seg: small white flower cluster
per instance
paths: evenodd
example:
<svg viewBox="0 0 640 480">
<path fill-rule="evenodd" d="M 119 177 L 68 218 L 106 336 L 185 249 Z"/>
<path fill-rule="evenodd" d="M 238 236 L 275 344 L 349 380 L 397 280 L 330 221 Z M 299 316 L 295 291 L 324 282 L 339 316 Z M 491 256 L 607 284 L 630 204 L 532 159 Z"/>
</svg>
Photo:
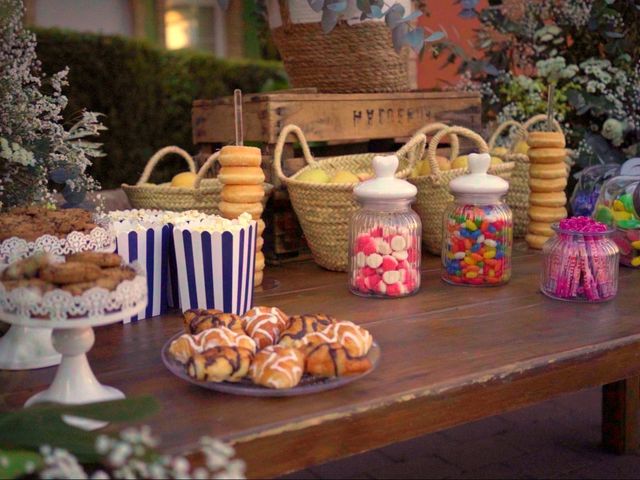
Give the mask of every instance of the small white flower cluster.
<svg viewBox="0 0 640 480">
<path fill-rule="evenodd" d="M 556 82 L 561 79 L 570 79 L 578 73 L 579 69 L 577 65 L 566 65 L 566 60 L 562 57 L 553 57 L 545 60 L 541 60 L 536 63 L 536 67 L 538 72 L 538 76 L 543 78 L 548 82 Z"/>
<path fill-rule="evenodd" d="M 76 458 L 67 451 L 59 448 L 55 448 L 45 445 L 40 448 L 40 452 L 45 466 L 39 473 L 40 478 L 45 479 L 76 479 L 83 480 L 88 478 L 87 474 Z"/>
<path fill-rule="evenodd" d="M 34 157 L 33 153 L 26 150 L 19 144 L 15 142 L 9 142 L 5 137 L 0 137 L 0 157 L 10 162 L 16 163 L 23 166 L 34 166 Z"/>
</svg>

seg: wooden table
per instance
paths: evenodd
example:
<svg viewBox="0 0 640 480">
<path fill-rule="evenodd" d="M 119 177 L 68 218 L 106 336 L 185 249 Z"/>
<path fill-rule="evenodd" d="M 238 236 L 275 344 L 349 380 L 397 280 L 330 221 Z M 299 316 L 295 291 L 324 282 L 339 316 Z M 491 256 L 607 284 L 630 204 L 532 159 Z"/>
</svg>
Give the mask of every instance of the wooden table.
<svg viewBox="0 0 640 480">
<path fill-rule="evenodd" d="M 273 476 L 518 408 L 568 392 L 603 385 L 603 445 L 620 453 L 637 448 L 640 359 L 640 272 L 621 268 L 619 296 L 611 303 L 596 305 L 565 303 L 546 298 L 537 291 L 541 257 L 518 244 L 514 255 L 514 272 L 510 284 L 501 288 L 475 289 L 448 286 L 439 280 L 438 259 L 425 256 L 422 290 L 416 296 L 392 301 L 357 298 L 346 291 L 346 275 L 324 271 L 310 262 L 271 268 L 266 276 L 280 280 L 280 287 L 259 294 L 257 304 L 276 305 L 290 313 L 325 312 L 366 325 L 382 347 L 381 364 L 370 376 L 343 388 L 308 397 L 261 399 L 223 395 L 192 386 L 171 375 L 162 365 L 159 350 L 168 337 L 181 328 L 180 315 L 170 315 L 127 325 L 115 325 L 97 329 L 97 344 L 90 354 L 92 365 L 100 380 L 123 390 L 129 396 L 151 394 L 158 398 L 164 411 L 146 421 L 162 439 L 162 444 L 170 453 L 192 450 L 201 435 L 212 435 L 234 442 L 240 456 L 248 462 L 248 474 L 256 477 Z M 46 387 L 53 377 L 54 368 L 25 372 L 0 372 L 0 408 L 19 408 L 30 395 Z"/>
</svg>

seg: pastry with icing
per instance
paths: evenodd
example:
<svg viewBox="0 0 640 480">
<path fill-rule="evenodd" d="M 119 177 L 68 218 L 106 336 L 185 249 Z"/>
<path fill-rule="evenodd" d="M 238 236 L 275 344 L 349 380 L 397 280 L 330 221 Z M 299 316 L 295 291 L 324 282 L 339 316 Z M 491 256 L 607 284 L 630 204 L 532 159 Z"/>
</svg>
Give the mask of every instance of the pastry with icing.
<svg viewBox="0 0 640 480">
<path fill-rule="evenodd" d="M 349 321 L 339 321 L 318 332 L 309 334 L 303 338 L 304 345 L 317 345 L 323 343 L 336 343 L 342 345 L 352 357 L 361 357 L 367 355 L 372 345 L 373 341 L 371 334 L 365 329 Z"/>
<path fill-rule="evenodd" d="M 233 346 L 245 348 L 253 353 L 256 351 L 256 345 L 252 338 L 243 334 L 239 334 L 225 327 L 218 327 L 203 331 L 195 335 L 187 334 L 182 335 L 170 344 L 169 351 L 172 356 L 182 364 L 186 364 L 191 357 L 195 354 L 214 347 L 221 346 Z"/>
<path fill-rule="evenodd" d="M 188 360 L 186 366 L 187 373 L 192 377 L 202 381 L 217 382 L 229 381 L 230 382 L 237 382 L 247 375 L 254 354 L 249 350 L 241 347 L 229 346 L 217 346 L 202 351 L 191 356 Z"/>
<path fill-rule="evenodd" d="M 305 366 L 304 355 L 300 350 L 282 345 L 272 345 L 266 347 L 258 352 L 254 358 L 249 371 L 249 376 L 254 383 L 265 387 L 277 389 L 293 388 L 299 383 L 303 375 Z"/>
<path fill-rule="evenodd" d="M 370 360 L 365 357 L 356 357 L 351 355 L 347 348 L 338 343 L 320 343 L 316 344 L 308 345 L 305 350 L 305 371 L 311 375 L 321 377 L 336 377 L 363 373 L 372 368 Z"/>
<path fill-rule="evenodd" d="M 322 330 L 336 322 L 336 318 L 323 314 L 304 314 L 292 316 L 287 327 L 281 334 L 279 342 L 280 345 L 299 347 L 304 345 L 303 338 L 307 335 Z"/>
</svg>

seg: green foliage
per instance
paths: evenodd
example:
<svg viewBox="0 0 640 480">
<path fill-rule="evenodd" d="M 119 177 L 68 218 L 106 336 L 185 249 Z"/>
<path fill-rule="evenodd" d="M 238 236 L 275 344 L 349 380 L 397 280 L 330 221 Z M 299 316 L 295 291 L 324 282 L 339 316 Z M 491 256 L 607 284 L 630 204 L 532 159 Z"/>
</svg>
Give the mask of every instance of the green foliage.
<svg viewBox="0 0 640 480">
<path fill-rule="evenodd" d="M 109 128 L 99 136 L 107 156 L 94 161 L 92 172 L 104 188 L 118 187 L 122 183 L 136 183 L 148 159 L 158 148 L 174 143 L 190 152 L 194 150 L 191 138 L 191 108 L 193 100 L 228 95 L 237 87 L 248 93 L 286 87 L 286 79 L 280 64 L 272 62 L 219 60 L 207 52 L 191 51 L 168 51 L 154 47 L 146 42 L 119 37 L 70 32 L 53 29 L 40 29 L 36 31 L 38 42 L 37 51 L 45 72 L 55 72 L 69 65 L 70 86 L 64 90 L 70 101 L 64 115 L 71 119 L 82 107 L 104 113 L 103 123 Z M 164 181 L 184 166 L 177 162 L 167 165 L 160 164 L 153 181 Z"/>
</svg>

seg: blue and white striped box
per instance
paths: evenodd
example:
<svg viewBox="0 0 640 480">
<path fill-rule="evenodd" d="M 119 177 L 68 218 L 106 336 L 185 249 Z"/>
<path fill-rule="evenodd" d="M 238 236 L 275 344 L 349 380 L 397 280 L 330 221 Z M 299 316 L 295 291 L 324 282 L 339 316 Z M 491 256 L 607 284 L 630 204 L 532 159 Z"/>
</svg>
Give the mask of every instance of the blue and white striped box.
<svg viewBox="0 0 640 480">
<path fill-rule="evenodd" d="M 255 220 L 245 225 L 236 225 L 232 228 L 222 231 L 208 231 L 204 228 L 196 228 L 188 224 L 174 226 L 173 233 L 177 272 L 177 279 L 181 311 L 195 308 L 218 309 L 228 313 L 242 315 L 253 306 L 254 275 L 257 226 Z"/>
<path fill-rule="evenodd" d="M 167 313 L 168 308 L 169 248 L 171 238 L 169 225 L 159 225 L 145 229 L 139 228 L 133 229 L 129 231 L 117 229 L 116 234 L 117 253 L 128 263 L 138 261 L 146 270 L 149 297 L 146 309 L 138 315 L 131 317 L 130 322 Z"/>
</svg>

